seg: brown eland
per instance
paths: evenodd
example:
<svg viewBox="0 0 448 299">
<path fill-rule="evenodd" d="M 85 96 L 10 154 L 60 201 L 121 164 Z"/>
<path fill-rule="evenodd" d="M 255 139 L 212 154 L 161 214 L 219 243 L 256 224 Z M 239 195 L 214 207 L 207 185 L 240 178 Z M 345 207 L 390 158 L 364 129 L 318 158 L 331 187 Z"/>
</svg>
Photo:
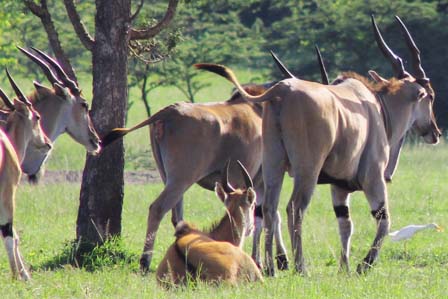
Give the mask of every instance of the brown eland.
<svg viewBox="0 0 448 299">
<path fill-rule="evenodd" d="M 7 75 L 13 88 L 17 95 L 17 100 L 11 102 L 4 92 L 0 89 L 0 96 L 10 110 L 6 122 L 4 130 L 0 130 L 0 228 L 2 236 L 6 249 L 12 273 L 14 278 L 20 278 L 24 280 L 30 279 L 30 275 L 25 266 L 23 258 L 19 250 L 19 238 L 13 226 L 16 190 L 20 180 L 21 174 L 20 164 L 23 160 L 27 148 L 32 145 L 45 154 L 51 150 L 51 142 L 46 136 L 41 128 L 39 119 L 40 119 L 39 113 L 33 108 L 31 103 L 19 89 L 10 75 L 7 70 Z"/>
<path fill-rule="evenodd" d="M 242 164 L 237 162 L 246 181 L 246 187 L 242 189 L 233 187 L 228 180 L 229 160 L 225 169 L 222 182 L 216 182 L 215 191 L 217 195 L 225 205 L 226 211 L 222 219 L 207 232 L 197 230 L 188 224 L 182 221 L 177 224 L 175 233 L 176 241 L 169 248 L 157 269 L 157 279 L 160 284 L 166 287 L 187 283 L 191 280 L 199 279 L 204 281 L 217 283 L 224 282 L 235 284 L 242 282 L 263 280 L 260 271 L 251 257 L 244 252 L 242 248 L 245 236 L 253 229 L 254 221 L 254 212 L 256 200 L 256 195 L 253 189 L 253 184 L 249 175 Z"/>
<path fill-rule="evenodd" d="M 209 190 L 213 190 L 214 184 L 221 176 L 224 163 L 228 159 L 239 160 L 246 166 L 249 173 L 254 179 L 254 187 L 257 193 L 257 199 L 261 200 L 263 196 L 263 184 L 261 170 L 262 153 L 261 140 L 261 119 L 262 109 L 261 105 L 248 102 L 241 97 L 240 92 L 235 92 L 230 99 L 224 102 L 208 103 L 204 104 L 178 103 L 168 106 L 141 123 L 129 129 L 119 128 L 113 130 L 101 139 L 103 147 L 133 131 L 149 125 L 152 150 L 157 167 L 165 186 L 162 192 L 151 205 L 149 211 L 146 237 L 143 252 L 140 263 L 143 271 L 148 271 L 151 262 L 156 234 L 161 220 L 168 211 L 172 209 L 172 225 L 183 219 L 182 199 L 185 191 L 192 185 L 196 183 Z M 262 230 L 261 207 L 256 207 L 256 225 L 253 242 L 252 256 L 258 265 L 261 265 L 259 250 L 260 235 Z M 286 252 L 280 229 L 275 232 L 277 251 L 277 262 L 280 269 L 287 269 L 287 263 Z M 249 84 L 244 86 L 245 91 L 251 94 L 260 94 L 273 84 L 258 85 Z M 230 175 L 234 178 L 235 186 L 239 186 L 244 182 L 237 168 L 231 166 Z M 276 225 L 280 228 L 280 220 L 278 212 L 276 218 Z"/>
<path fill-rule="evenodd" d="M 353 227 L 349 211 L 349 195 L 356 190 L 364 191 L 376 222 L 377 231 L 372 245 L 363 262 L 358 265 L 357 272 L 362 273 L 371 267 L 376 260 L 384 238 L 388 232 L 390 224 L 385 174 L 391 147 L 397 147 L 412 126 L 427 143 L 437 144 L 441 135 L 437 126 L 432 109 L 435 94 L 421 65 L 419 51 L 404 24 L 396 17 L 412 55 L 413 75 L 405 71 L 402 61 L 385 43 L 372 16 L 372 21 L 377 45 L 393 66 L 395 77 L 387 81 L 373 71 L 369 71 L 374 83 L 359 75 L 352 73 L 343 73 L 341 82 L 336 85 L 324 85 L 294 78 L 281 81 L 260 95 L 254 96 L 244 91 L 231 71 L 220 65 L 200 64 L 196 67 L 215 72 L 231 81 L 247 101 L 258 103 L 264 102 L 263 113 L 263 175 L 265 186 L 265 196 L 263 211 L 266 229 L 265 251 L 267 271 L 270 276 L 274 274 L 272 251 L 273 226 L 285 170 L 293 176 L 294 186 L 290 200 L 287 206 L 288 224 L 294 255 L 295 267 L 298 272 L 306 272 L 302 248 L 302 224 L 305 211 L 308 206 L 316 184 L 330 184 L 334 210 L 338 220 L 342 247 L 341 268 L 348 270 L 350 243 Z"/>
</svg>

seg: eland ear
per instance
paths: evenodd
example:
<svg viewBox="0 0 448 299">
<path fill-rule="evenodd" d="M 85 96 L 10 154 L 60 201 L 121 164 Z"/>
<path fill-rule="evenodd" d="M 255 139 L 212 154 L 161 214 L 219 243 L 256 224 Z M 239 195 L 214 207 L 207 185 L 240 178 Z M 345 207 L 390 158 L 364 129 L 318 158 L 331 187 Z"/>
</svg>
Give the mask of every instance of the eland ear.
<svg viewBox="0 0 448 299">
<path fill-rule="evenodd" d="M 216 182 L 215 185 L 215 193 L 218 197 L 223 203 L 226 203 L 226 201 L 228 197 L 227 193 L 225 191 L 223 186 L 220 182 Z"/>
<path fill-rule="evenodd" d="M 54 89 L 56 94 L 57 95 L 64 98 L 68 98 L 70 97 L 68 92 L 67 88 L 64 87 L 58 83 L 54 83 L 53 86 Z"/>
<path fill-rule="evenodd" d="M 14 98 L 14 103 L 15 111 L 16 111 L 26 117 L 30 116 L 29 115 L 29 110 L 26 104 L 19 100 L 15 99 Z"/>
<path fill-rule="evenodd" d="M 39 91 L 45 90 L 49 91 L 51 90 L 47 87 L 46 87 L 39 82 L 37 81 L 33 81 L 33 84 L 36 90 Z"/>
<path fill-rule="evenodd" d="M 388 80 L 380 76 L 377 72 L 373 70 L 369 70 L 368 72 L 371 77 L 375 82 L 380 83 L 388 83 Z"/>
</svg>

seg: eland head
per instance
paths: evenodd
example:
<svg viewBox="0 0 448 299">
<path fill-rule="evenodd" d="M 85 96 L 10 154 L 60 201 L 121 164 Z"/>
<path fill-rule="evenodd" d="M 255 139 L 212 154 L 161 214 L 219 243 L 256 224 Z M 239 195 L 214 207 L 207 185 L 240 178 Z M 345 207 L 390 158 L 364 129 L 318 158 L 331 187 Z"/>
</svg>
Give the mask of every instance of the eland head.
<svg viewBox="0 0 448 299">
<path fill-rule="evenodd" d="M 377 44 L 384 56 L 388 59 L 392 66 L 395 76 L 403 86 L 402 90 L 406 90 L 402 99 L 414 101 L 413 113 L 408 121 L 409 128 L 413 128 L 416 133 L 423 138 L 426 143 L 433 144 L 438 144 L 441 132 L 437 125 L 433 110 L 433 106 L 435 97 L 435 93 L 425 72 L 421 64 L 420 52 L 406 26 L 398 16 L 395 17 L 400 27 L 401 31 L 411 55 L 411 62 L 413 71 L 413 75 L 404 68 L 403 60 L 390 49 L 384 40 L 373 16 L 372 17 L 372 23 Z M 388 81 L 371 70 L 370 74 L 375 81 L 380 82 L 386 82 Z"/>
<path fill-rule="evenodd" d="M 35 55 L 28 50 L 19 47 L 19 50 L 23 53 L 40 67 L 52 85 L 52 88 L 48 88 L 34 81 L 36 90 L 32 97 L 36 110 L 38 110 L 42 116 L 42 127 L 52 141 L 53 141 L 61 134 L 66 132 L 77 142 L 83 145 L 90 154 L 97 154 L 100 150 L 99 137 L 94 127 L 89 114 L 89 107 L 87 101 L 83 98 L 82 93 L 76 82 L 70 79 L 59 64 L 52 58 L 38 49 L 32 48 L 36 53 Z M 22 166 L 25 173 L 32 175 L 38 172 L 45 158 L 36 151 L 33 147 L 29 147 L 25 160 Z M 51 70 L 53 69 L 57 75 Z"/>
</svg>

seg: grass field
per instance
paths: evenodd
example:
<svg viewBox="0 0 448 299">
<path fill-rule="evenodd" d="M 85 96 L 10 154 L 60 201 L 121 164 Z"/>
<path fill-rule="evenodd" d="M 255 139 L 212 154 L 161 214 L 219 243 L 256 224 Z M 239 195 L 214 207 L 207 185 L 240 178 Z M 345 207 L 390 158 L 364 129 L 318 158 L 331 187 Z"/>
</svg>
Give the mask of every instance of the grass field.
<svg viewBox="0 0 448 299">
<path fill-rule="evenodd" d="M 318 186 L 304 220 L 304 247 L 309 273 L 305 278 L 290 271 L 278 273 L 276 278 L 267 278 L 264 283 L 248 284 L 233 288 L 228 286 L 215 287 L 202 284 L 193 289 L 165 291 L 156 285 L 153 272 L 146 276 L 140 276 L 138 261 L 143 244 L 148 206 L 162 189 L 162 184 L 126 186 L 122 220 L 123 227 L 121 248 L 131 259 L 131 263 L 122 262 L 110 263 L 106 260 L 97 261 L 108 265 L 91 271 L 73 267 L 60 261 L 59 257 L 64 252 L 67 243 L 74 239 L 80 186 L 76 184 L 48 184 L 37 187 L 25 184 L 20 187 L 17 195 L 16 228 L 21 238 L 21 249 L 27 264 L 32 270 L 33 280 L 28 283 L 11 281 L 5 250 L 0 250 L 0 278 L 3 282 L 1 293 L 3 298 L 242 298 L 444 298 L 448 292 L 448 234 L 426 231 L 418 234 L 408 242 L 405 253 L 403 243 L 396 243 L 386 240 L 378 262 L 374 269 L 365 276 L 338 274 L 338 261 L 340 246 L 337 224 L 332 208 L 328 186 Z M 407 146 L 401 158 L 399 169 L 389 189 L 392 229 L 397 229 L 412 223 L 417 224 L 435 222 L 447 227 L 448 203 L 446 196 L 448 192 L 448 162 L 448 145 L 442 144 L 436 147 L 421 145 Z M 351 265 L 353 270 L 366 253 L 374 237 L 375 225 L 363 194 L 358 192 L 353 195 L 351 208 L 355 229 L 352 241 Z M 206 227 L 224 215 L 223 206 L 214 194 L 194 186 L 185 195 L 185 218 L 199 227 Z M 84 150 L 66 137 L 58 140 L 47 169 L 82 169 L 85 155 Z M 126 137 L 127 159 L 127 169 L 140 169 L 150 164 L 149 143 L 141 143 L 147 139 L 148 131 L 143 129 Z M 151 270 L 155 270 L 165 251 L 173 240 L 173 227 L 166 216 L 159 231 Z M 292 187 L 290 178 L 286 178 L 281 197 L 280 207 L 284 221 L 283 231 L 288 251 L 290 246 L 286 228 L 285 208 Z M 163 90 L 153 96 L 156 110 L 178 99 L 175 92 L 163 97 L 171 100 L 158 102 Z M 129 124 L 134 124 L 146 116 L 137 102 L 131 113 Z M 209 88 L 220 88 L 228 94 L 231 85 L 213 86 Z M 244 248 L 250 253 L 251 241 L 249 237 Z"/>
</svg>

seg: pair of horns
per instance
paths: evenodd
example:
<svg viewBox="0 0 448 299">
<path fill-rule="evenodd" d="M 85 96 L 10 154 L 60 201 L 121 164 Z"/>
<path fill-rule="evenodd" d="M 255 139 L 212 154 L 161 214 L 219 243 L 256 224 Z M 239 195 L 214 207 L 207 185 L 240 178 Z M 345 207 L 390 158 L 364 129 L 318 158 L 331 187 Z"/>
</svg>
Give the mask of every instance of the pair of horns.
<svg viewBox="0 0 448 299">
<path fill-rule="evenodd" d="M 33 106 L 32 105 L 31 103 L 25 95 L 20 89 L 17 85 L 7 69 L 6 68 L 6 73 L 10 83 L 13 89 L 16 94 L 18 99 L 29 107 Z M 0 96 L 6 105 L 11 111 L 15 111 L 15 107 L 13 103 L 5 93 L 4 91 L 0 89 Z"/>
<path fill-rule="evenodd" d="M 376 42 L 383 54 L 390 62 L 394 71 L 395 75 L 400 79 L 407 77 L 409 74 L 404 67 L 403 60 L 391 50 L 385 42 L 376 23 L 374 16 L 372 14 L 371 18 Z M 420 52 L 415 43 L 406 26 L 398 16 L 395 16 L 395 18 L 399 24 L 403 36 L 406 42 L 407 46 L 411 53 L 412 65 L 415 76 L 416 79 L 423 83 L 428 83 L 430 78 L 427 78 L 425 72 L 422 67 L 421 63 Z"/>
<path fill-rule="evenodd" d="M 229 182 L 228 177 L 229 175 L 230 159 L 229 159 L 226 164 L 223 171 L 222 176 L 222 180 L 221 182 L 225 192 L 230 193 L 235 191 L 235 189 Z M 247 188 L 253 188 L 253 183 L 251 178 L 248 172 L 241 162 L 237 160 L 238 165 L 243 175 L 246 187 Z"/>
<path fill-rule="evenodd" d="M 328 75 L 325 66 L 319 49 L 317 45 L 315 45 L 315 48 L 318 59 L 319 65 L 320 67 L 322 84 L 328 85 L 329 83 Z M 277 56 L 273 51 L 270 51 L 271 54 L 276 64 L 279 68 L 283 75 L 287 78 L 296 78 L 286 67 L 280 60 Z"/>
<path fill-rule="evenodd" d="M 58 62 L 42 51 L 36 48 L 32 47 L 30 48 L 38 54 L 38 56 L 23 48 L 18 46 L 17 48 L 29 58 L 39 66 L 40 66 L 49 81 L 53 84 L 57 83 L 62 86 L 68 87 L 73 95 L 78 96 L 80 95 L 81 91 L 75 81 L 71 80 L 62 68 L 58 63 Z M 55 70 L 57 74 L 55 75 L 50 67 L 50 66 Z"/>
</svg>

